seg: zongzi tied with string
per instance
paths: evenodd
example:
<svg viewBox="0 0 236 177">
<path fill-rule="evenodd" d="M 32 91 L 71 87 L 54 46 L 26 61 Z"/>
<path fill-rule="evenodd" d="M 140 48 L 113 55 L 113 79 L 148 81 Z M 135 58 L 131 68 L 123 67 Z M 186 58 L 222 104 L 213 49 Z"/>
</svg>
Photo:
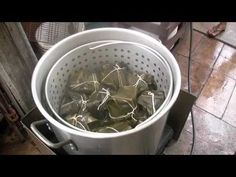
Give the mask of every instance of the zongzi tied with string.
<svg viewBox="0 0 236 177">
<path fill-rule="evenodd" d="M 71 75 L 67 84 L 66 90 L 60 106 L 60 116 L 64 118 L 68 122 L 74 126 L 83 130 L 101 133 L 116 133 L 132 129 L 155 113 L 165 100 L 165 96 L 164 91 L 158 88 L 153 76 L 150 74 L 132 71 L 123 63 L 113 65 L 111 64 L 105 64 L 96 70 L 94 71 L 83 69 L 76 71 Z"/>
</svg>

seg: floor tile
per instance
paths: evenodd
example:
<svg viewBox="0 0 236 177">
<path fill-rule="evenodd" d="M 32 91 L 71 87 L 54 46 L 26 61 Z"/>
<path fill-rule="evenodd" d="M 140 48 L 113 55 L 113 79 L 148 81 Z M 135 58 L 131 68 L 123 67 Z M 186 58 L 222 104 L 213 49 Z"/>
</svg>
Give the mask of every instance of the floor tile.
<svg viewBox="0 0 236 177">
<path fill-rule="evenodd" d="M 209 76 L 212 71 L 212 69 L 207 66 L 208 65 L 202 64 L 197 61 L 192 60 L 190 66 L 191 64 L 191 71 L 190 69 L 191 75 L 191 79 L 197 82 L 204 83 L 205 83 Z M 188 58 L 177 54 L 175 56 L 180 68 L 181 72 L 181 74 L 187 77 L 188 75 Z"/>
<path fill-rule="evenodd" d="M 231 59 L 231 58 L 236 56 L 236 49 L 231 47 L 227 45 L 223 45 L 225 46 L 223 47 L 221 52 L 220 55 L 225 58 L 227 59 Z"/>
<path fill-rule="evenodd" d="M 234 88 L 235 84 L 235 80 L 232 79 L 223 74 L 216 70 L 214 70 L 203 89 L 199 97 L 196 102 L 196 105 L 205 110 L 213 114 L 219 118 L 222 118 L 222 116 L 225 110 Z"/>
<path fill-rule="evenodd" d="M 192 142 L 192 134 L 188 132 L 185 130 L 183 130 L 180 137 L 178 141 L 171 144 L 165 149 L 164 154 L 169 155 L 189 155 L 191 150 Z M 216 155 L 229 154 L 223 150 L 219 145 L 212 143 L 207 142 L 202 140 L 196 137 L 193 151 L 193 155 Z"/>
<path fill-rule="evenodd" d="M 235 127 L 236 127 L 236 88 L 235 88 L 231 98 L 227 107 L 225 113 L 223 117 L 223 120 Z"/>
<path fill-rule="evenodd" d="M 192 94 L 197 97 L 198 97 L 204 85 L 202 83 L 194 81 L 195 80 L 191 80 L 191 94 Z M 183 90 L 188 92 L 188 81 L 186 76 L 182 76 L 181 79 L 181 89 L 183 89 Z"/>
<path fill-rule="evenodd" d="M 192 138 L 190 133 L 186 131 L 182 131 L 181 136 L 180 134 L 179 140 L 173 143 L 172 143 L 167 147 L 166 148 L 164 152 L 164 154 L 169 155 L 189 155 L 190 153 L 191 148 Z"/>
<path fill-rule="evenodd" d="M 187 72 L 188 62 L 188 58 L 178 54 L 176 54 L 174 55 L 179 66 L 181 73 L 181 75 L 187 76 Z"/>
<path fill-rule="evenodd" d="M 198 96 L 199 95 L 202 88 L 206 82 L 212 71 L 212 69 L 206 66 L 194 61 L 192 61 L 191 64 L 191 80 L 192 94 L 196 96 Z M 188 72 L 188 58 L 177 54 L 175 56 L 178 63 L 181 71 L 182 83 L 181 82 L 182 89 L 186 90 L 187 92 L 188 86 L 187 78 Z"/>
<path fill-rule="evenodd" d="M 193 155 L 231 155 L 232 153 L 231 154 L 224 151 L 221 146 L 215 143 L 211 143 L 207 142 L 197 139 L 196 140 L 194 146 Z"/>
<path fill-rule="evenodd" d="M 212 71 L 212 69 L 203 64 L 202 64 L 198 62 L 195 61 L 191 62 L 191 79 L 196 82 L 198 82 L 202 84 L 205 84 L 206 81 L 209 77 Z"/>
<path fill-rule="evenodd" d="M 205 36 L 203 36 L 201 41 L 198 44 L 192 55 L 192 59 L 200 63 L 209 67 L 213 67 L 213 65 L 215 62 L 224 44 L 216 40 L 209 38 Z"/>
<path fill-rule="evenodd" d="M 198 139 L 208 143 L 210 143 L 206 146 L 213 146 L 217 148 L 222 154 L 233 154 L 236 150 L 236 128 L 221 120 L 201 109 L 195 106 L 194 106 L 193 110 L 195 130 L 195 134 Z M 184 130 L 185 130 L 192 134 L 192 124 L 190 116 L 189 117 L 185 125 Z M 196 149 L 198 149 L 197 146 Z"/>
<path fill-rule="evenodd" d="M 189 32 L 186 32 L 182 40 L 180 40 L 178 47 L 177 45 L 176 53 L 180 54 L 187 57 L 189 54 L 189 44 L 190 42 L 189 35 L 190 37 Z M 193 52 L 199 42 L 201 41 L 201 37 L 204 36 L 200 33 L 195 31 L 193 31 L 192 46 L 192 50 Z"/>
<path fill-rule="evenodd" d="M 226 75 L 236 80 L 236 56 L 232 57 L 234 58 L 228 59 L 227 59 L 221 56 L 220 55 L 216 62 L 214 66 L 214 69 L 218 70 L 218 72 Z"/>
</svg>

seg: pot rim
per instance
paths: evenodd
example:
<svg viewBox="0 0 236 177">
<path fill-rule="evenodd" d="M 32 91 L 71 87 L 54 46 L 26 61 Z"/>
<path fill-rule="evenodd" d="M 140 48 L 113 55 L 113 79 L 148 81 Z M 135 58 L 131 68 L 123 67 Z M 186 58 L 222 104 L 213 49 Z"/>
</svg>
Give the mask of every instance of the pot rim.
<svg viewBox="0 0 236 177">
<path fill-rule="evenodd" d="M 148 127 L 165 115 L 170 110 L 172 106 L 175 102 L 179 94 L 181 85 L 181 75 L 180 70 L 175 58 L 169 50 L 162 44 L 160 42 L 149 36 L 140 32 L 128 29 L 118 28 L 99 28 L 93 29 L 77 33 L 66 38 L 62 40 L 50 48 L 41 58 L 37 64 L 34 70 L 32 77 L 31 84 L 31 88 L 34 101 L 37 107 L 44 117 L 52 124 L 61 130 L 71 134 L 91 138 L 96 138 L 100 139 L 109 138 L 116 138 L 132 134 L 140 131 Z M 76 130 L 65 125 L 61 123 L 56 120 L 46 111 L 41 102 L 41 93 L 38 96 L 36 87 L 37 79 L 39 72 L 39 70 L 47 59 L 56 51 L 59 46 L 64 45 L 69 41 L 73 39 L 82 35 L 96 32 L 101 31 L 107 31 L 131 33 L 135 34 L 153 43 L 164 51 L 162 52 L 167 54 L 172 62 L 170 67 L 175 69 L 176 78 L 174 82 L 174 88 L 172 97 L 169 103 L 164 107 L 162 111 L 158 113 L 154 113 L 151 117 L 147 118 L 150 120 L 144 124 L 133 129 L 122 132 L 116 133 L 106 133 L 88 132 L 84 132 Z"/>
</svg>

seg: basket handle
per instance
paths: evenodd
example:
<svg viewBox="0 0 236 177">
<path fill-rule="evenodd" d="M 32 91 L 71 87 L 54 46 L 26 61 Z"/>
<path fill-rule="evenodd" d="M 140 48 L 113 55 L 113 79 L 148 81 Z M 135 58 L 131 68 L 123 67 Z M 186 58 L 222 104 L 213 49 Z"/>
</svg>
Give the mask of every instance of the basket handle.
<svg viewBox="0 0 236 177">
<path fill-rule="evenodd" d="M 31 124 L 30 127 L 31 129 L 40 140 L 44 143 L 51 148 L 56 149 L 63 147 L 63 146 L 68 144 L 72 144 L 72 146 L 76 149 L 74 150 L 78 150 L 78 148 L 75 143 L 71 142 L 73 141 L 69 139 L 69 140 L 62 141 L 57 143 L 53 143 L 49 140 L 41 133 L 37 127 L 37 126 L 42 125 L 48 123 L 48 121 L 44 119 L 42 120 L 36 121 Z"/>
</svg>

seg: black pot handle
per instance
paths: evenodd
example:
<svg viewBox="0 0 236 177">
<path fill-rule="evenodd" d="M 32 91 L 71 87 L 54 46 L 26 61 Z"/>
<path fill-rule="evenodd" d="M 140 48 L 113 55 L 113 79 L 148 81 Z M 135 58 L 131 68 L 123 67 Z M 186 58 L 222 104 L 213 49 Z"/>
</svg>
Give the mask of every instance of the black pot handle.
<svg viewBox="0 0 236 177">
<path fill-rule="evenodd" d="M 37 127 L 37 126 L 42 125 L 48 123 L 48 121 L 44 119 L 42 120 L 36 121 L 31 124 L 30 127 L 31 129 L 38 138 L 44 143 L 51 148 L 56 149 L 63 147 L 64 145 L 71 144 L 72 148 L 73 146 L 75 150 L 78 151 L 78 148 L 75 143 L 73 143 L 71 139 L 63 141 L 57 143 L 53 143 L 49 140 L 41 133 Z"/>
</svg>

